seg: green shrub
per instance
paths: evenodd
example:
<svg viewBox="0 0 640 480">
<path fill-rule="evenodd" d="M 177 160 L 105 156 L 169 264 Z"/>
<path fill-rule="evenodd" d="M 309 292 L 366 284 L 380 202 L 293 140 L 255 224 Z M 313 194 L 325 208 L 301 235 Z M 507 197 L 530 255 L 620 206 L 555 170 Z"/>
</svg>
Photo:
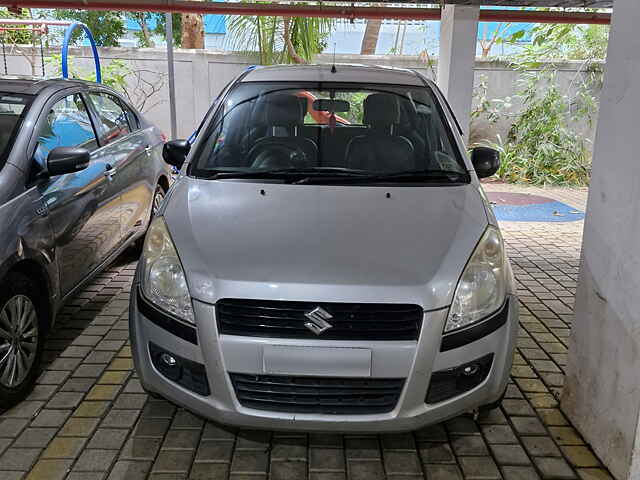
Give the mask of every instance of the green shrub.
<svg viewBox="0 0 640 480">
<path fill-rule="evenodd" d="M 513 183 L 526 183 L 536 185 L 564 185 L 579 186 L 588 184 L 590 173 L 590 153 L 586 146 L 584 138 L 571 130 L 567 123 L 568 106 L 566 100 L 560 94 L 556 86 L 550 86 L 543 97 L 531 99 L 522 114 L 512 126 L 505 142 L 498 138 L 498 143 L 493 145 L 502 153 L 501 166 L 497 174 L 500 179 Z"/>
<path fill-rule="evenodd" d="M 537 72 L 526 74 L 524 80 L 525 87 L 518 95 L 523 105 L 523 110 L 512 125 L 506 139 L 498 137 L 498 141 L 489 145 L 501 152 L 501 166 L 496 175 L 501 179 L 511 183 L 523 183 L 535 185 L 550 185 L 581 186 L 588 185 L 591 165 L 591 154 L 587 146 L 587 139 L 570 128 L 569 121 L 575 122 L 581 119 L 590 119 L 591 110 L 583 99 L 579 105 L 561 93 L 553 79 Z M 587 93 L 583 92 L 575 98 L 591 98 Z"/>
</svg>

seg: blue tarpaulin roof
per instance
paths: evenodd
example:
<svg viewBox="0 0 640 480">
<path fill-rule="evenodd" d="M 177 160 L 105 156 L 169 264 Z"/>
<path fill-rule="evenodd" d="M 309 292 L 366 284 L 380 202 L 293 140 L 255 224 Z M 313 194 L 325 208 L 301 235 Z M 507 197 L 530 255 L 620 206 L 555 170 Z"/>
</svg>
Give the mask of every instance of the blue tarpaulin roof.
<svg viewBox="0 0 640 480">
<path fill-rule="evenodd" d="M 204 22 L 205 34 L 226 34 L 226 15 L 216 15 L 210 14 L 204 16 Z M 131 19 L 127 18 L 126 21 L 126 29 L 134 31 L 140 31 L 141 29 L 138 23 Z M 150 29 L 154 29 L 156 25 L 155 19 L 152 17 L 148 23 Z"/>
</svg>

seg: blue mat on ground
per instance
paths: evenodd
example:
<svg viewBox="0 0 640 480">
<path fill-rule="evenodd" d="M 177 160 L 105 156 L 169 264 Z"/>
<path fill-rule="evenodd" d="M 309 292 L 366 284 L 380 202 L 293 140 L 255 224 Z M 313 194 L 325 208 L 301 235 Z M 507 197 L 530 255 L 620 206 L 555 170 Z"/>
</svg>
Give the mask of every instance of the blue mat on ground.
<svg viewBox="0 0 640 480">
<path fill-rule="evenodd" d="M 525 205 L 494 205 L 493 210 L 498 221 L 542 222 L 569 222 L 583 220 L 585 216 L 583 212 L 561 202 L 555 201 L 531 204 Z"/>
</svg>

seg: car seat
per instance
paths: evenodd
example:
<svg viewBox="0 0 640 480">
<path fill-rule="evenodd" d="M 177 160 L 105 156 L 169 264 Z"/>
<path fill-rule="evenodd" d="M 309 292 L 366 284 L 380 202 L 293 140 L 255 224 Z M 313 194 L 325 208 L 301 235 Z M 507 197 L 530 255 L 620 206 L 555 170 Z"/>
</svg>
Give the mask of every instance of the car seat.
<svg viewBox="0 0 640 480">
<path fill-rule="evenodd" d="M 255 122 L 267 126 L 267 131 L 265 136 L 257 140 L 248 152 L 249 164 L 255 168 L 287 168 L 291 167 L 302 168 L 312 167 L 317 165 L 318 150 L 314 142 L 299 135 L 300 128 L 303 124 L 305 112 L 299 99 L 295 95 L 271 93 L 261 98 L 256 102 L 253 118 Z"/>
<path fill-rule="evenodd" d="M 363 103 L 363 122 L 370 128 L 366 134 L 355 137 L 349 142 L 345 154 L 345 161 L 348 168 L 380 172 L 388 172 L 410 170 L 415 169 L 414 147 L 407 138 L 395 134 L 395 130 L 400 120 L 400 109 L 398 101 L 395 95 L 382 93 L 376 93 L 368 96 Z"/>
</svg>

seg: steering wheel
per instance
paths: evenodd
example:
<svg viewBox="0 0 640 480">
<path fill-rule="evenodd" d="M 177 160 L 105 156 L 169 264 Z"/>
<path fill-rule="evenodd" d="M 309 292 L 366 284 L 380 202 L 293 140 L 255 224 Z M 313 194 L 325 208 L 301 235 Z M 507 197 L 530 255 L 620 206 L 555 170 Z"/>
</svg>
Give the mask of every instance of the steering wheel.
<svg viewBox="0 0 640 480">
<path fill-rule="evenodd" d="M 248 153 L 249 164 L 251 168 L 270 169 L 303 168 L 307 167 L 309 162 L 305 153 L 300 147 L 281 143 L 270 142 L 255 145 Z"/>
</svg>

